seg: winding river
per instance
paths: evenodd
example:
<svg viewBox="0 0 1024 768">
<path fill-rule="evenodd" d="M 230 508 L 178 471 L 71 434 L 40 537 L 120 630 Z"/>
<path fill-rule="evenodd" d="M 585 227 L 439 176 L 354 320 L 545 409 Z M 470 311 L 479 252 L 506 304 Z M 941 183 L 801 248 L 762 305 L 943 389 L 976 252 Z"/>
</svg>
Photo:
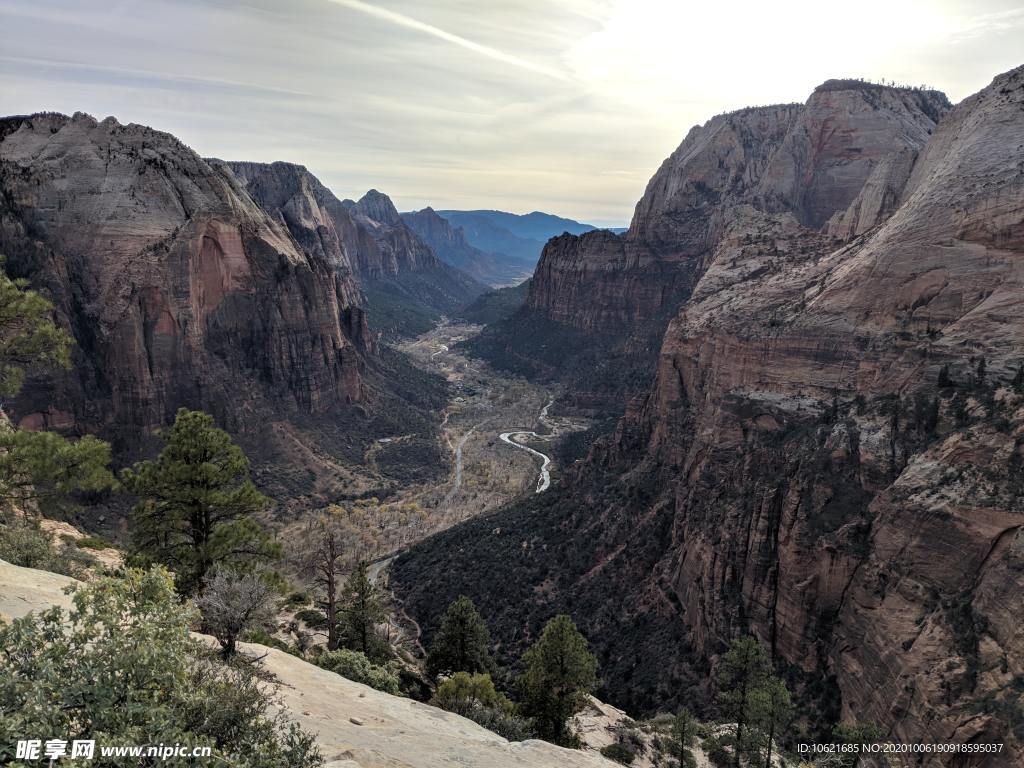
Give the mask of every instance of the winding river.
<svg viewBox="0 0 1024 768">
<path fill-rule="evenodd" d="M 517 442 L 515 438 L 521 439 L 525 436 L 531 436 L 535 438 L 542 437 L 533 431 L 529 431 L 517 430 L 519 431 L 505 432 L 499 435 L 501 440 L 514 447 L 527 451 L 541 459 L 542 463 L 536 487 L 536 493 L 540 493 L 546 490 L 550 487 L 551 481 L 549 467 L 552 460 L 548 456 L 523 443 Z"/>
</svg>

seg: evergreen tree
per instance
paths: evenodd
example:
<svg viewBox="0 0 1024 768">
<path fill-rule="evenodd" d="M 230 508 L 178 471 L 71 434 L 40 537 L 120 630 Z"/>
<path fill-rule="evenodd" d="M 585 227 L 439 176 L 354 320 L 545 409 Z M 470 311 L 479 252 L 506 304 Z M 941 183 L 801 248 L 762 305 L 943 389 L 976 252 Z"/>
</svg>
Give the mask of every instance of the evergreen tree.
<svg viewBox="0 0 1024 768">
<path fill-rule="evenodd" d="M 770 665 L 764 650 L 755 638 L 748 636 L 733 641 L 729 650 L 720 661 L 716 674 L 717 702 L 724 716 L 736 722 L 734 756 L 734 767 L 740 768 L 741 753 L 749 746 L 746 730 L 756 715 L 755 705 L 770 677 Z"/>
<path fill-rule="evenodd" d="M 361 652 L 372 660 L 378 660 L 387 654 L 382 652 L 381 642 L 376 630 L 376 625 L 386 617 L 377 588 L 369 579 L 367 571 L 367 562 L 361 561 L 346 582 L 344 593 L 345 604 L 344 613 L 348 647 Z"/>
<path fill-rule="evenodd" d="M 764 768 L 771 768 L 771 760 L 778 733 L 783 732 L 788 725 L 793 715 L 793 707 L 789 691 L 781 679 L 772 676 L 765 683 L 762 688 L 755 693 L 755 707 L 757 711 L 757 719 L 765 735 L 766 754 Z"/>
<path fill-rule="evenodd" d="M 107 444 L 90 436 L 71 442 L 54 433 L 19 430 L 11 426 L 4 417 L 0 421 L 0 506 L 7 509 L 16 508 L 22 512 L 45 507 L 74 490 L 98 491 L 111 487 L 114 481 L 109 469 L 110 449 Z M 15 396 L 20 390 L 28 372 L 54 367 L 69 367 L 71 337 L 51 321 L 52 305 L 36 292 L 28 289 L 26 281 L 12 279 L 0 268 L 0 397 Z M 5 260 L 0 256 L 1 268 Z"/>
<path fill-rule="evenodd" d="M 694 768 L 696 761 L 691 749 L 694 745 L 697 734 L 697 723 L 688 709 L 681 708 L 673 721 L 670 748 L 671 753 L 678 763 L 678 768 Z"/>
<path fill-rule="evenodd" d="M 0 422 L 0 502 L 5 507 L 16 507 L 23 511 L 33 507 L 46 509 L 60 501 L 65 495 L 75 490 L 98 491 L 112 487 L 114 478 L 109 469 L 111 454 L 109 444 L 88 435 L 76 441 L 70 441 L 53 432 L 37 432 L 15 429 L 5 422 Z"/>
<path fill-rule="evenodd" d="M 937 385 L 939 389 L 944 389 L 954 386 L 950 376 L 949 366 L 946 363 L 940 370 L 938 376 Z"/>
<path fill-rule="evenodd" d="M 486 673 L 493 671 L 494 665 L 489 652 L 490 636 L 487 627 L 470 598 L 462 596 L 450 604 L 443 617 L 427 658 L 427 671 L 434 676 L 444 673 L 450 674 L 455 672 Z"/>
<path fill-rule="evenodd" d="M 54 366 L 66 368 L 70 366 L 69 350 L 71 345 L 71 337 L 51 321 L 52 305 L 36 292 L 27 288 L 27 281 L 19 279 L 13 281 L 4 271 L 0 270 L 0 396 L 13 396 L 20 391 L 27 372 Z M 0 255 L 0 268 L 4 263 L 4 258 Z"/>
<path fill-rule="evenodd" d="M 559 744 L 570 744 L 573 740 L 568 730 L 568 720 L 584 706 L 587 694 L 596 684 L 597 661 L 590 652 L 586 639 L 582 636 L 569 616 L 560 614 L 548 622 L 537 642 L 522 656 L 526 668 L 519 682 L 522 694 L 524 714 L 534 719 L 540 737 Z"/>
<path fill-rule="evenodd" d="M 175 571 L 179 590 L 185 595 L 202 591 L 208 574 L 214 566 L 221 565 L 239 570 L 276 558 L 281 550 L 252 516 L 267 506 L 267 499 L 258 492 L 250 479 L 248 459 L 226 432 L 215 427 L 212 417 L 205 413 L 180 409 L 172 428 L 161 433 L 167 444 L 155 460 L 141 462 L 123 473 L 124 487 L 141 499 L 132 512 L 132 536 L 137 556 L 143 560 L 165 564 Z"/>
</svg>

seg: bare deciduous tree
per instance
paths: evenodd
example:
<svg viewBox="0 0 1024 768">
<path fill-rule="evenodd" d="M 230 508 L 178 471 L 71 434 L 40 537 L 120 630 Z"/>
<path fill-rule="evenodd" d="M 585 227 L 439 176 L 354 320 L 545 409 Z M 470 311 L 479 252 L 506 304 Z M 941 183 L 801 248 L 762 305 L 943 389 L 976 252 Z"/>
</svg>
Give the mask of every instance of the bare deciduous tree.
<svg viewBox="0 0 1024 768">
<path fill-rule="evenodd" d="M 220 644 L 224 659 L 230 658 L 236 651 L 236 640 L 245 630 L 271 622 L 276 614 L 275 591 L 259 573 L 240 574 L 226 570 L 218 570 L 208 583 L 203 593 L 195 602 L 202 614 L 205 629 L 214 635 Z"/>
</svg>

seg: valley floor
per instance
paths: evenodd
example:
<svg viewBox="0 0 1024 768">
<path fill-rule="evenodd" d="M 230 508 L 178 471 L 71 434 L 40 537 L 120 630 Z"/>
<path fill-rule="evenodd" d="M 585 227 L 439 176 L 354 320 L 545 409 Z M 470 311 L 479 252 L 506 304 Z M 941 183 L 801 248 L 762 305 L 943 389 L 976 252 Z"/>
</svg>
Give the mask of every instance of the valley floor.
<svg viewBox="0 0 1024 768">
<path fill-rule="evenodd" d="M 518 377 L 505 375 L 455 350 L 457 343 L 479 333 L 479 326 L 444 321 L 426 333 L 397 346 L 419 369 L 445 377 L 452 393 L 442 417 L 439 439 L 450 458 L 450 472 L 438 480 L 407 484 L 385 498 L 369 496 L 350 505 L 354 532 L 358 531 L 360 540 L 355 547 L 357 557 L 380 563 L 427 536 L 500 507 L 519 496 L 544 490 L 557 482 L 560 468 L 551 459 L 551 447 L 562 436 L 588 427 L 586 420 L 552 417 L 547 412 L 559 392 Z M 378 439 L 365 456 L 365 465 L 372 473 L 379 455 L 399 448 L 406 435 Z M 285 531 L 303 526 L 306 515 L 298 515 Z"/>
</svg>

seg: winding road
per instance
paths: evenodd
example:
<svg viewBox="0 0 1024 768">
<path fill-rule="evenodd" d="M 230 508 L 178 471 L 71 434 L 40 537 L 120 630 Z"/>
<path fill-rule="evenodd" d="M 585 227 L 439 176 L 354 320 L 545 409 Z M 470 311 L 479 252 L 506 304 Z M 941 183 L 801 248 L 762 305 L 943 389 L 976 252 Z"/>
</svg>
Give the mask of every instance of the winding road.
<svg viewBox="0 0 1024 768">
<path fill-rule="evenodd" d="M 463 450 L 466 443 L 475 431 L 490 419 L 487 419 L 475 425 L 460 438 L 456 446 L 455 455 L 455 474 L 452 486 L 442 502 L 446 507 L 448 504 L 461 487 L 463 476 Z"/>
</svg>

